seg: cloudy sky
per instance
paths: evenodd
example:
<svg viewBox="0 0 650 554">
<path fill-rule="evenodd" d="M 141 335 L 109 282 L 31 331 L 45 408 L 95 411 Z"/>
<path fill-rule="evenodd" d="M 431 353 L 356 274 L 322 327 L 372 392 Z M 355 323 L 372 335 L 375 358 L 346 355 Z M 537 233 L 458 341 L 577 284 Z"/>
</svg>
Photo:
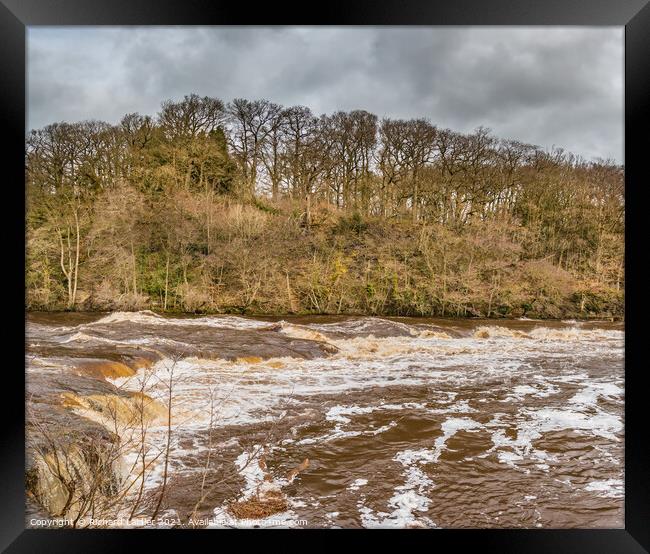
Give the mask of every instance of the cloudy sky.
<svg viewBox="0 0 650 554">
<path fill-rule="evenodd" d="M 179 99 L 192 92 L 228 100 L 237 97 L 267 99 L 285 105 L 307 105 L 317 114 L 363 108 L 382 117 L 426 117 L 439 126 L 467 132 L 481 125 L 491 128 L 497 136 L 519 139 L 546 148 L 559 146 L 588 158 L 599 157 L 623 161 L 623 28 L 531 27 L 193 27 L 31 27 L 28 32 L 28 127 L 36 129 L 54 121 L 92 119 L 116 122 L 128 111 L 155 115 L 163 99 Z"/>
</svg>

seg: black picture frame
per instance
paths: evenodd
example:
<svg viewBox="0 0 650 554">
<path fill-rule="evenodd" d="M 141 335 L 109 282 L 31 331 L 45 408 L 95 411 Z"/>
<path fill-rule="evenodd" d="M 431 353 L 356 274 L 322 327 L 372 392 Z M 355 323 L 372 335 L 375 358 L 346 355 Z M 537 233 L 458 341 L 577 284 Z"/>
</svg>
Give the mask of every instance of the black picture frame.
<svg viewBox="0 0 650 554">
<path fill-rule="evenodd" d="M 650 550 L 650 459 L 648 455 L 645 407 L 649 390 L 644 386 L 644 349 L 646 341 L 643 318 L 648 313 L 643 301 L 642 249 L 635 247 L 643 241 L 643 187 L 648 182 L 646 152 L 650 105 L 650 4 L 645 0 L 461 0 L 430 1 L 366 0 L 349 3 L 328 2 L 316 5 L 309 16 L 302 7 L 285 7 L 272 3 L 254 10 L 251 4 L 197 0 L 0 0 L 0 128 L 7 144 L 0 151 L 4 198 L 12 194 L 1 219 L 4 225 L 4 247 L 13 246 L 15 259 L 4 257 L 6 269 L 5 318 L 8 332 L 2 334 L 12 358 L 5 358 L 3 380 L 6 392 L 1 403 L 4 413 L 0 455 L 1 479 L 0 547 L 7 552 L 107 552 L 134 546 L 134 542 L 146 541 L 150 546 L 152 532 L 138 533 L 125 530 L 25 530 L 24 525 L 24 396 L 19 393 L 24 384 L 24 297 L 18 292 L 24 289 L 25 202 L 24 177 L 26 27 L 40 25 L 245 25 L 257 24 L 346 25 L 608 25 L 625 26 L 625 151 L 626 223 L 625 464 L 625 529 L 582 530 L 438 530 L 421 533 L 402 531 L 359 532 L 350 530 L 335 532 L 304 530 L 305 534 L 288 531 L 256 531 L 226 535 L 228 540 L 245 541 L 252 537 L 281 542 L 284 549 L 313 547 L 315 537 L 320 547 L 330 546 L 333 541 L 344 541 L 349 548 L 366 548 L 368 539 L 388 541 L 407 549 L 425 546 L 442 551 L 471 548 L 492 552 L 603 552 L 646 552 Z M 196 540 L 206 540 L 206 534 L 160 530 L 168 547 L 190 549 Z M 223 535 L 209 536 L 212 548 L 223 545 Z"/>
</svg>

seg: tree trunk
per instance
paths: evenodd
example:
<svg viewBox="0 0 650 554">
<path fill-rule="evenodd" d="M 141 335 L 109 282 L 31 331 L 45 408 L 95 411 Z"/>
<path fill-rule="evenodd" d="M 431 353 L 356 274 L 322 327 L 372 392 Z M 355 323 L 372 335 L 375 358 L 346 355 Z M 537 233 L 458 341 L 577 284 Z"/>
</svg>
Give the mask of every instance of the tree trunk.
<svg viewBox="0 0 650 554">
<path fill-rule="evenodd" d="M 80 247 L 80 228 L 77 209 L 75 209 L 74 215 L 75 219 L 76 237 L 76 242 L 74 272 L 74 282 L 72 294 L 72 305 L 74 306 L 76 302 L 76 297 L 78 278 L 79 267 Z"/>
<path fill-rule="evenodd" d="M 311 225 L 311 201 L 310 203 L 311 198 L 309 193 L 307 193 L 306 198 L 306 225 L 307 229 L 309 229 Z"/>
<path fill-rule="evenodd" d="M 164 297 L 163 310 L 166 311 L 167 309 L 168 294 L 168 290 L 169 266 L 169 252 L 167 252 L 166 255 L 166 265 L 165 284 Z"/>
<path fill-rule="evenodd" d="M 68 308 L 71 308 L 72 304 L 72 294 L 71 281 L 72 283 L 70 272 L 66 268 L 64 254 L 65 256 L 65 249 L 62 232 L 59 229 L 60 247 L 60 264 L 63 274 L 67 281 L 68 291 Z M 68 245 L 69 243 L 69 232 L 68 234 Z"/>
<path fill-rule="evenodd" d="M 132 255 L 133 273 L 133 288 L 134 294 L 137 294 L 137 271 L 136 258 L 135 254 L 133 241 L 131 239 L 131 251 Z"/>
<path fill-rule="evenodd" d="M 413 202 L 412 209 L 412 217 L 413 223 L 416 223 L 418 219 L 418 201 L 419 203 L 418 194 L 418 186 L 416 177 L 414 177 L 413 191 L 413 195 L 412 202 Z"/>
</svg>

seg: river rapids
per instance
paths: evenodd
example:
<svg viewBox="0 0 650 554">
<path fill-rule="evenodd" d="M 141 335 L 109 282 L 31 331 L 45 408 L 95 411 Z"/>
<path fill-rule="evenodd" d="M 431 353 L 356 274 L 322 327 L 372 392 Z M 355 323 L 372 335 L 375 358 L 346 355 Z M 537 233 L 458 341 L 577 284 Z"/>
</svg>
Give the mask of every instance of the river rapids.
<svg viewBox="0 0 650 554">
<path fill-rule="evenodd" d="M 623 526 L 624 329 L 621 323 L 418 319 L 362 317 L 245 318 L 233 316 L 165 317 L 149 312 L 115 314 L 29 314 L 27 328 L 27 417 L 38 417 L 46 425 L 132 434 L 125 422 L 111 430 L 109 405 L 125 411 L 140 394 L 148 398 L 146 433 L 137 440 L 120 439 L 126 445 L 120 459 L 121 479 L 135 482 L 125 502 L 142 490 L 137 512 L 150 513 L 164 489 L 158 526 L 257 527 L 595 528 Z M 142 460 L 148 469 L 138 474 Z"/>
</svg>

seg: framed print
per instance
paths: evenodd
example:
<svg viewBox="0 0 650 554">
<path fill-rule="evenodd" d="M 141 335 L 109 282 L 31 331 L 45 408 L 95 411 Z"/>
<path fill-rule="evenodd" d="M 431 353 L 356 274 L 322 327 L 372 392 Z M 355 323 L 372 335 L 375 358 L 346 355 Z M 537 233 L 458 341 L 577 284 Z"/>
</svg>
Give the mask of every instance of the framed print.
<svg viewBox="0 0 650 554">
<path fill-rule="evenodd" d="M 107 551 L 142 540 L 141 529 L 164 534 L 164 541 L 197 541 L 198 530 L 247 530 L 244 542 L 258 533 L 304 548 L 304 531 L 329 545 L 346 529 L 344 541 L 360 546 L 379 537 L 411 546 L 476 547 L 498 552 L 646 552 L 650 549 L 642 355 L 644 327 L 641 258 L 645 129 L 647 123 L 650 8 L 642 1 L 546 3 L 506 0 L 484 3 L 360 2 L 339 11 L 323 5 L 320 21 L 278 8 L 253 14 L 248 6 L 177 2 L 2 2 L 2 98 L 5 136 L 6 243 L 16 246 L 12 286 L 6 316 L 17 338 L 6 342 L 19 361 L 6 365 L 7 399 L 3 448 L 3 547 L 8 551 Z"/>
</svg>

